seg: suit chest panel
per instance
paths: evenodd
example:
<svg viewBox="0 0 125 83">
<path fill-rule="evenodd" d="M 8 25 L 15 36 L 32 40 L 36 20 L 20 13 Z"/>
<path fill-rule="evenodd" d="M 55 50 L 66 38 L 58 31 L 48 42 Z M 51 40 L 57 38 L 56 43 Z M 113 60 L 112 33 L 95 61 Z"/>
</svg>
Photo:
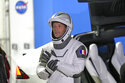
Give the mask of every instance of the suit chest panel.
<svg viewBox="0 0 125 83">
<path fill-rule="evenodd" d="M 52 55 L 51 59 L 57 59 L 63 62 L 70 64 L 72 64 L 74 56 L 75 56 L 75 53 L 73 49 L 71 47 L 70 49 L 66 48 L 67 49 L 55 50 L 57 49 L 52 50 L 55 52 L 56 56 L 57 57 L 53 56 Z"/>
</svg>

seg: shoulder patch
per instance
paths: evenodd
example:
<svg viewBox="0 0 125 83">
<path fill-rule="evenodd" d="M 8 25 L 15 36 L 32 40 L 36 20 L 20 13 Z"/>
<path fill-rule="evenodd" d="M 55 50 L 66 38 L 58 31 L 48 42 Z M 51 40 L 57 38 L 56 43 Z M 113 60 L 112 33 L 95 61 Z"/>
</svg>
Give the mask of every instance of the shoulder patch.
<svg viewBox="0 0 125 83">
<path fill-rule="evenodd" d="M 78 58 L 86 58 L 87 56 L 87 52 L 85 47 L 84 46 L 80 46 L 76 51 L 76 54 Z"/>
</svg>

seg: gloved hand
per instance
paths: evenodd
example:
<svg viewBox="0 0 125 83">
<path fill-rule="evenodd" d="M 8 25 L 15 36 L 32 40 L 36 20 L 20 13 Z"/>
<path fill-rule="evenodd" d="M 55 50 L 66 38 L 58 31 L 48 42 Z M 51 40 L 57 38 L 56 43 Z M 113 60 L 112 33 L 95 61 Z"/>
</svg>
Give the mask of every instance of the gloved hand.
<svg viewBox="0 0 125 83">
<path fill-rule="evenodd" d="M 48 62 L 46 68 L 46 69 L 51 75 L 57 68 L 57 64 L 59 60 L 52 60 Z"/>
<path fill-rule="evenodd" d="M 42 50 L 39 61 L 39 63 L 40 61 L 42 66 L 46 66 L 46 65 L 49 60 L 51 56 L 51 54 L 49 52 Z"/>
<path fill-rule="evenodd" d="M 48 62 L 47 66 L 53 71 L 55 71 L 57 68 L 57 64 L 59 60 L 50 60 L 52 61 Z"/>
</svg>

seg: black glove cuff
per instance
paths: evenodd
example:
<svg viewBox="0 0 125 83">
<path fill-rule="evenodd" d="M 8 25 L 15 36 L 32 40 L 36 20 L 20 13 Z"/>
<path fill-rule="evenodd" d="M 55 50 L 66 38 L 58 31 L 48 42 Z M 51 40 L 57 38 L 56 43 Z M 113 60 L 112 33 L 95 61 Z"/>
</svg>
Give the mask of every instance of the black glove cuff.
<svg viewBox="0 0 125 83">
<path fill-rule="evenodd" d="M 49 74 L 48 78 L 50 78 L 51 74 L 52 73 L 49 73 L 45 68 L 45 71 Z"/>
</svg>

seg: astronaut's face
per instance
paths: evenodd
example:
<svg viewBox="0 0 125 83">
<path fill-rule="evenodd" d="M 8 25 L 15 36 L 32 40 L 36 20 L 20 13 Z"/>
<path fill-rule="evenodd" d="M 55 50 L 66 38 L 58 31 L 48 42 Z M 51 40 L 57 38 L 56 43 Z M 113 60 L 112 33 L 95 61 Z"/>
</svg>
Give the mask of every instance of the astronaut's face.
<svg viewBox="0 0 125 83">
<path fill-rule="evenodd" d="M 52 30 L 55 37 L 58 38 L 62 37 L 66 30 L 66 26 L 63 24 L 59 22 L 55 22 L 54 21 Z"/>
</svg>

